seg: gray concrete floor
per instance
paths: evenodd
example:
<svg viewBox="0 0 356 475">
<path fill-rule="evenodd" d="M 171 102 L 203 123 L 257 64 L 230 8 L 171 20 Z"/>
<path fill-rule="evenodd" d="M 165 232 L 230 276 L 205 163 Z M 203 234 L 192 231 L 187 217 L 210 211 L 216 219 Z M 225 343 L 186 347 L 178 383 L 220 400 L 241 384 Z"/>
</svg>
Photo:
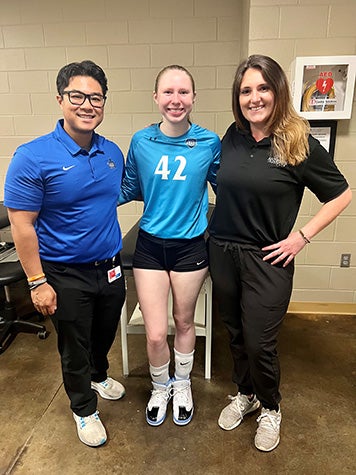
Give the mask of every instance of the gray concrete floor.
<svg viewBox="0 0 356 475">
<path fill-rule="evenodd" d="M 312 318 L 293 314 L 286 317 L 281 333 L 279 350 L 282 370 L 281 390 L 283 395 L 281 441 L 277 449 L 270 453 L 260 453 L 253 445 L 257 414 L 247 416 L 238 428 L 230 432 L 222 431 L 217 424 L 217 419 L 222 408 L 228 403 L 227 395 L 237 393 L 230 379 L 231 365 L 226 333 L 217 315 L 214 315 L 212 377 L 210 381 L 204 379 L 204 338 L 197 338 L 196 357 L 192 378 L 195 412 L 192 422 L 187 427 L 178 427 L 173 423 L 170 406 L 166 421 L 159 427 L 149 427 L 145 421 L 145 405 L 149 396 L 150 382 L 148 377 L 144 335 L 129 335 L 129 360 L 131 372 L 128 378 L 122 378 L 121 351 L 119 333 L 110 354 L 110 375 L 120 380 L 126 387 L 126 396 L 120 401 L 99 400 L 100 415 L 108 431 L 108 442 L 100 448 L 89 448 L 79 441 L 62 382 L 56 344 L 56 336 L 50 321 L 46 321 L 47 328 L 52 331 L 47 340 L 40 340 L 35 335 L 19 334 L 11 345 L 0 357 L 0 474 L 22 475 L 39 474 L 49 475 L 174 474 L 212 475 L 229 474 L 356 474 L 355 381 L 355 316 L 323 316 Z"/>
</svg>

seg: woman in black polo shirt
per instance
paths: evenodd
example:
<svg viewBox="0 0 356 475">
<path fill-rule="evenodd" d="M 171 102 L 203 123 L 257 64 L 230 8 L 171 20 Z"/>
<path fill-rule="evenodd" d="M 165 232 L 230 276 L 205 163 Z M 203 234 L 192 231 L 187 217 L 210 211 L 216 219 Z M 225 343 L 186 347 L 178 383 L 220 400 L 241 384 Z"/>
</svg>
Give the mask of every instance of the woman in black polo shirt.
<svg viewBox="0 0 356 475">
<path fill-rule="evenodd" d="M 277 62 L 266 56 L 252 55 L 237 68 L 233 85 L 232 100 L 235 121 L 228 129 L 222 141 L 222 157 L 217 179 L 216 207 L 209 226 L 209 246 L 210 268 L 220 314 L 229 333 L 231 350 L 234 364 L 233 381 L 238 385 L 238 393 L 222 411 L 218 423 L 221 428 L 230 431 L 240 424 L 245 414 L 261 408 L 254 445 L 261 451 L 271 451 L 279 444 L 281 419 L 279 383 L 280 371 L 276 347 L 278 332 L 290 300 L 294 268 L 294 258 L 314 236 L 334 220 L 351 201 L 351 189 L 325 149 L 310 135 L 308 122 L 297 115 L 293 109 L 287 77 Z M 292 231 L 299 209 L 305 187 L 309 188 L 323 204 L 315 216 L 298 231 Z"/>
</svg>

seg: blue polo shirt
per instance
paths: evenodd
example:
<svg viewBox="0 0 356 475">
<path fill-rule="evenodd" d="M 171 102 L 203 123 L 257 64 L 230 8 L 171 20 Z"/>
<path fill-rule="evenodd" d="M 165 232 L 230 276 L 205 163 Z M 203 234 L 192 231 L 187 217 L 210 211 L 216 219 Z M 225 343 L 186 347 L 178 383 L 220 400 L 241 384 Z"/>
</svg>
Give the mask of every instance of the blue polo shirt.
<svg viewBox="0 0 356 475">
<path fill-rule="evenodd" d="M 54 131 L 18 147 L 8 168 L 5 184 L 4 205 L 13 209 L 39 212 L 35 227 L 39 239 L 40 256 L 43 260 L 71 263 L 85 263 L 112 257 L 122 249 L 122 238 L 116 212 L 117 201 L 120 190 L 124 167 L 124 156 L 116 144 L 95 133 L 94 132 L 90 151 L 83 150 L 63 129 L 63 120 L 59 120 Z"/>
</svg>

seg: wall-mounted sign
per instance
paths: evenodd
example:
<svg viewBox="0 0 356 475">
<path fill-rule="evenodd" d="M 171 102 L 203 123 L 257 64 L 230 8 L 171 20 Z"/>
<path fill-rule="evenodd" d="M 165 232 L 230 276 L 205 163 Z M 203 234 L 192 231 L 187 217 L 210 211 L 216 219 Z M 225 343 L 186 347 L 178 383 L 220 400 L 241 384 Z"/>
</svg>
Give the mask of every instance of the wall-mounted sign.
<svg viewBox="0 0 356 475">
<path fill-rule="evenodd" d="M 300 115 L 309 120 L 326 119 L 351 119 L 353 97 L 355 84 L 356 56 L 328 56 L 326 57 L 297 57 L 292 65 L 292 91 L 294 107 Z"/>
<path fill-rule="evenodd" d="M 330 154 L 334 159 L 335 144 L 336 140 L 337 122 L 336 120 L 331 121 L 327 120 L 310 120 L 310 132 Z"/>
</svg>

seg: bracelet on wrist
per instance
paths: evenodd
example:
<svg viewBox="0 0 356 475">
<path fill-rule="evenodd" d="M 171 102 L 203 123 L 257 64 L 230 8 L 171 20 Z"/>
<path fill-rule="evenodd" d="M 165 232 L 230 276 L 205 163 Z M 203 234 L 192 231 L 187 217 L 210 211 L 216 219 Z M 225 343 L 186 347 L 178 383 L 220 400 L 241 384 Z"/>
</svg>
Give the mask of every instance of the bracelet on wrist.
<svg viewBox="0 0 356 475">
<path fill-rule="evenodd" d="M 300 231 L 298 231 L 301 236 L 306 244 L 309 244 L 311 242 L 305 235 L 301 229 L 298 230 Z"/>
<path fill-rule="evenodd" d="M 47 278 L 45 277 L 43 277 L 43 278 L 29 283 L 29 290 L 31 291 L 35 289 L 41 285 L 47 282 Z"/>
<path fill-rule="evenodd" d="M 28 283 L 36 281 L 45 277 L 45 275 L 42 271 L 42 273 L 38 274 L 28 278 L 28 280 L 27 278 Z"/>
</svg>

